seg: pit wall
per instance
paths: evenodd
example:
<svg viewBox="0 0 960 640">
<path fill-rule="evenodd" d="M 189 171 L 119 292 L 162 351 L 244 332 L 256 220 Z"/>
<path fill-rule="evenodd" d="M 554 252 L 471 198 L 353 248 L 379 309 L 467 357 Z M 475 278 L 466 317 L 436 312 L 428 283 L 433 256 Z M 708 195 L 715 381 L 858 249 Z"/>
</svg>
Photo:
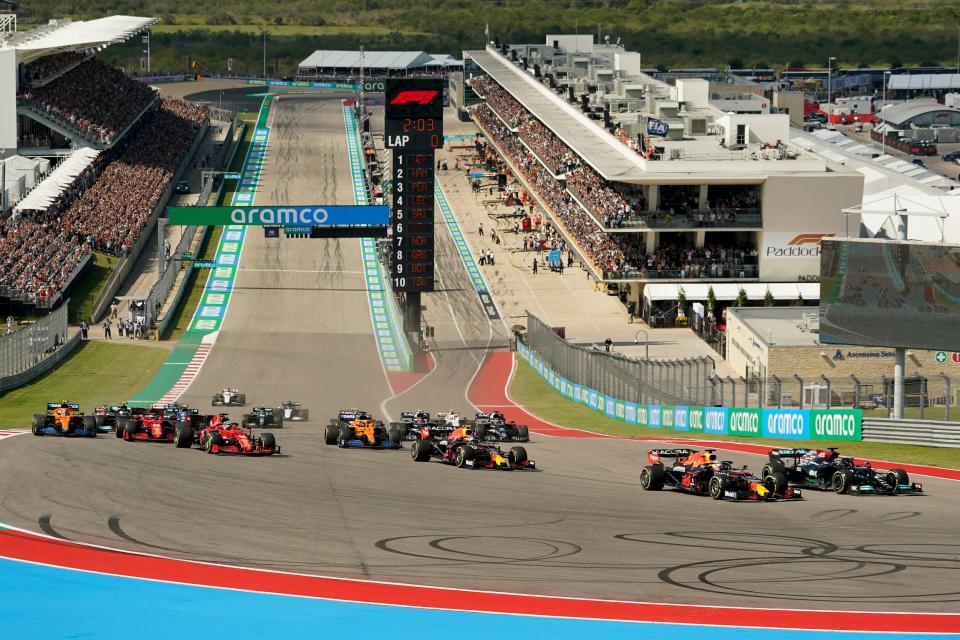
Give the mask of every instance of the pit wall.
<svg viewBox="0 0 960 640">
<path fill-rule="evenodd" d="M 636 426 L 694 435 L 700 433 L 729 436 L 807 440 L 862 441 L 862 409 L 813 409 L 741 408 L 639 404 L 605 396 L 597 391 L 558 376 L 545 360 L 522 343 L 518 343 L 517 352 L 544 380 L 565 398 L 586 406 L 608 418 Z"/>
</svg>

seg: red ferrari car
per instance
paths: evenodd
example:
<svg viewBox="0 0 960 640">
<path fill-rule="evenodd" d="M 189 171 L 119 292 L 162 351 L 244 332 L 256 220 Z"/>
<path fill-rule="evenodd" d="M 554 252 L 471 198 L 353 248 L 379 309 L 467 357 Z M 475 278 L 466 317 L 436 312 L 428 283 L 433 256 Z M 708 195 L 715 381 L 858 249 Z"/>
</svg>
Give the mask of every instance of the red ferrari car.
<svg viewBox="0 0 960 640">
<path fill-rule="evenodd" d="M 117 419 L 116 437 L 121 438 L 126 441 L 148 441 L 173 442 L 175 431 L 176 421 L 165 415 L 163 409 L 150 408 L 141 414 Z"/>
<path fill-rule="evenodd" d="M 254 436 L 252 428 L 245 428 L 234 422 L 224 422 L 213 420 L 210 425 L 196 433 L 195 443 L 209 454 L 216 454 L 225 453 L 254 456 L 271 455 L 280 453 L 280 447 L 276 443 L 273 433 L 263 432 Z"/>
</svg>

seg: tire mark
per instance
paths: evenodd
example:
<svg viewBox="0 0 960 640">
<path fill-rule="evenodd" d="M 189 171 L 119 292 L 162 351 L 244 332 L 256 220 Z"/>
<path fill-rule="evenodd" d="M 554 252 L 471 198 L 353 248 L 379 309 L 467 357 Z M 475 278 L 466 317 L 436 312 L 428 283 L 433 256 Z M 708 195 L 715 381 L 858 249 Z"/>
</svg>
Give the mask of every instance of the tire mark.
<svg viewBox="0 0 960 640">
<path fill-rule="evenodd" d="M 51 514 L 43 514 L 38 520 L 38 525 L 43 532 L 50 536 L 65 540 L 70 540 L 69 538 L 59 533 L 51 524 Z"/>
</svg>

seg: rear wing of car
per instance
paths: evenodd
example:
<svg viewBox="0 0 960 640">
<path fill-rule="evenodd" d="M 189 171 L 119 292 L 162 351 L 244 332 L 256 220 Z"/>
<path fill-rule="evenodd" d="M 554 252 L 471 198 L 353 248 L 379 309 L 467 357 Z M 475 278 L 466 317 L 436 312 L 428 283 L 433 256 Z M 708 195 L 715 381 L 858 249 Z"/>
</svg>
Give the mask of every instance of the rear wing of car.
<svg viewBox="0 0 960 640">
<path fill-rule="evenodd" d="M 797 459 L 809 453 L 809 450 L 804 448 L 781 448 L 777 449 L 772 449 L 767 456 L 772 460 L 776 460 L 784 458 L 792 458 Z"/>
<path fill-rule="evenodd" d="M 340 411 L 338 414 L 338 418 L 345 421 L 349 420 L 362 419 L 370 419 L 371 417 L 369 413 L 364 411 L 359 411 L 350 410 L 346 411 Z"/>
<path fill-rule="evenodd" d="M 80 410 L 80 405 L 76 403 L 47 403 L 46 407 L 48 411 L 51 410 L 63 408 L 67 408 L 76 410 Z"/>
<path fill-rule="evenodd" d="M 682 448 L 676 449 L 656 449 L 648 451 L 648 459 L 650 463 L 655 464 L 660 462 L 662 458 L 684 459 L 697 452 L 694 450 Z"/>
</svg>

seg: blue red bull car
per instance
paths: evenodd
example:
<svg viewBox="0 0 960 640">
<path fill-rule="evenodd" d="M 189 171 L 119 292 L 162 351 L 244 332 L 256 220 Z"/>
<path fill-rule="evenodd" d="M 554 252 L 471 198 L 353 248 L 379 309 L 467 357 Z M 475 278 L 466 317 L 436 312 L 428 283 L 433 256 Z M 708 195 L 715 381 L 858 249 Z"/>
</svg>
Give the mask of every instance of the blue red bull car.
<svg viewBox="0 0 960 640">
<path fill-rule="evenodd" d="M 655 449 L 648 453 L 649 464 L 642 469 L 640 477 L 641 487 L 647 491 L 661 490 L 666 486 L 697 495 L 707 495 L 716 500 L 730 499 L 739 500 L 747 499 L 758 500 L 789 500 L 802 498 L 800 490 L 788 486 L 787 478 L 782 474 L 775 474 L 767 478 L 756 477 L 745 468 L 736 469 L 731 462 L 718 460 L 715 450 L 711 449 L 701 451 L 679 448 L 675 449 Z"/>
<path fill-rule="evenodd" d="M 411 456 L 415 462 L 425 462 L 435 460 L 462 468 L 508 470 L 536 470 L 536 463 L 528 458 L 525 447 L 516 446 L 505 452 L 496 444 L 477 440 L 472 427 L 459 427 L 450 432 L 449 437 L 442 439 L 429 438 L 429 430 L 425 429 L 424 436 L 413 443 L 411 449 Z"/>
</svg>

